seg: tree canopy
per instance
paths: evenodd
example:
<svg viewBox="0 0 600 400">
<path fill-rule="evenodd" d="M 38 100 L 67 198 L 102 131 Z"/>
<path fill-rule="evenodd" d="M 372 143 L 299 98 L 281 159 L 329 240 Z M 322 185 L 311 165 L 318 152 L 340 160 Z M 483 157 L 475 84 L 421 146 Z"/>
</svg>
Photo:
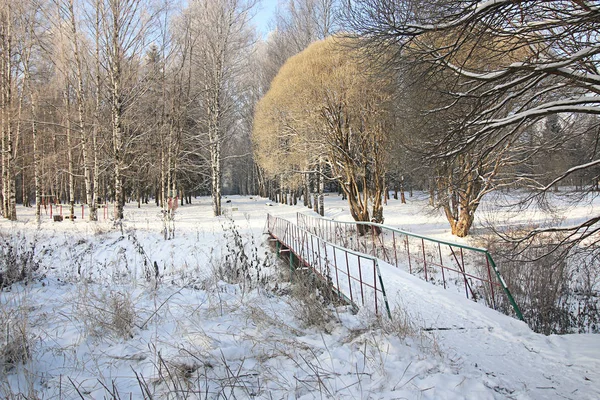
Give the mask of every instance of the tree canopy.
<svg viewBox="0 0 600 400">
<path fill-rule="evenodd" d="M 392 108 L 394 86 L 392 76 L 377 70 L 377 65 L 364 63 L 363 52 L 355 47 L 353 42 L 347 39 L 330 38 L 311 45 L 305 50 L 287 61 L 274 79 L 268 92 L 257 105 L 253 135 L 258 163 L 272 176 L 282 174 L 292 185 L 297 176 L 320 162 L 326 162 L 331 173 L 329 177 L 339 182 L 348 199 L 353 217 L 360 221 L 383 221 L 381 198 L 383 194 L 386 156 L 385 143 L 394 123 Z"/>
</svg>

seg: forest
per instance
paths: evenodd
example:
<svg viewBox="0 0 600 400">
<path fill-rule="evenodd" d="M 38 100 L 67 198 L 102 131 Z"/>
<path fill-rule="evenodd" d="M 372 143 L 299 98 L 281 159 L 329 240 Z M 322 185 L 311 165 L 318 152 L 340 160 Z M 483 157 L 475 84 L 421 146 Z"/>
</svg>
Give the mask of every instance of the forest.
<svg viewBox="0 0 600 400">
<path fill-rule="evenodd" d="M 279 2 L 270 33 L 263 38 L 252 21 L 259 3 L 254 0 L 200 0 L 187 3 L 135 0 L 2 0 L 0 34 L 2 169 L 2 217 L 17 220 L 16 204 L 35 207 L 38 219 L 42 208 L 58 203 L 68 206 L 70 218 L 75 218 L 76 203 L 88 206 L 88 219 L 96 220 L 99 205 L 115 202 L 114 220 L 123 219 L 123 206 L 152 202 L 164 209 L 198 195 L 211 195 L 214 215 L 222 214 L 221 197 L 226 194 L 257 194 L 282 203 L 302 202 L 322 214 L 324 193 L 335 190 L 348 200 L 354 220 L 384 223 L 383 205 L 392 192 L 406 202 L 405 191 L 429 191 L 431 206 L 444 211 L 453 235 L 467 237 L 482 198 L 492 192 L 519 192 L 512 206 L 526 208 L 534 204 L 549 208 L 548 194 L 564 194 L 575 205 L 598 193 L 600 140 L 599 3 L 594 1 L 528 1 L 292 0 Z M 582 249 L 595 258 L 599 216 L 593 215 L 573 227 L 529 227 L 497 234 L 518 248 L 542 241 L 552 252 L 563 254 Z"/>
</svg>

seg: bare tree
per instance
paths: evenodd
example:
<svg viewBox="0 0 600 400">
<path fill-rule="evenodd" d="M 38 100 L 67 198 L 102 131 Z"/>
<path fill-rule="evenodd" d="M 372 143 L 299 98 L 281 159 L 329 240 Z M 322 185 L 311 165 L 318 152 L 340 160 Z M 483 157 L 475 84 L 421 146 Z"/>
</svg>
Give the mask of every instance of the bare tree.
<svg viewBox="0 0 600 400">
<path fill-rule="evenodd" d="M 515 163 L 518 156 L 523 163 L 540 149 L 521 147 L 523 134 L 534 129 L 537 122 L 549 115 L 563 113 L 600 114 L 598 59 L 600 48 L 597 44 L 599 15 L 597 5 L 576 1 L 496 1 L 492 2 L 464 1 L 455 2 L 431 1 L 426 8 L 421 2 L 393 0 L 367 0 L 347 3 L 346 21 L 370 46 L 391 55 L 394 63 L 403 62 L 409 59 L 428 65 L 431 71 L 453 74 L 458 84 L 447 88 L 452 99 L 441 111 L 470 98 L 477 104 L 452 129 L 448 129 L 431 147 L 430 157 L 440 160 L 458 159 L 478 148 L 485 150 L 475 154 L 503 153 L 510 141 L 510 156 Z M 593 168 L 600 163 L 598 158 L 566 167 L 549 180 L 533 175 L 521 174 L 514 177 L 520 185 L 545 193 L 558 183 L 585 169 Z M 581 240 L 596 232 L 594 218 L 570 228 L 570 232 L 579 232 Z M 478 54 L 487 62 L 472 62 L 472 54 Z M 434 37 L 444 37 L 444 40 L 433 40 Z M 519 151 L 515 150 L 514 145 L 521 146 Z M 514 56 L 506 57 L 507 52 Z"/>
<path fill-rule="evenodd" d="M 202 103 L 202 111 L 198 114 L 200 118 L 198 126 L 204 128 L 208 140 L 212 203 L 214 215 L 221 215 L 222 165 L 222 143 L 234 119 L 232 115 L 235 111 L 235 96 L 227 89 L 234 78 L 240 75 L 243 64 L 242 57 L 253 41 L 252 33 L 249 29 L 250 12 L 255 2 L 243 0 L 203 0 L 192 3 L 189 9 L 191 31 L 195 42 L 193 63 L 198 72 L 202 95 L 199 99 Z"/>
<path fill-rule="evenodd" d="M 138 60 L 145 47 L 150 24 L 153 16 L 147 5 L 140 0 L 107 0 L 98 4 L 100 8 L 99 12 L 103 17 L 101 21 L 101 36 L 102 49 L 105 53 L 102 58 L 107 63 L 102 66 L 106 69 L 108 77 L 108 93 L 110 97 L 110 107 L 114 174 L 113 178 L 116 207 L 114 217 L 116 221 L 122 220 L 125 195 L 123 185 L 124 178 L 123 173 L 126 167 L 126 146 L 129 141 L 126 135 L 130 132 L 125 125 L 125 115 L 127 110 L 143 90 L 138 86 L 136 76 L 137 70 L 130 62 Z"/>
<path fill-rule="evenodd" d="M 16 89 L 18 79 L 15 53 L 16 49 L 15 42 L 17 36 L 16 27 L 16 19 L 20 13 L 14 1 L 8 0 L 3 0 L 0 4 L 0 82 L 1 91 L 0 98 L 1 122 L 2 150 L 2 211 L 5 218 L 16 221 L 16 198 L 14 176 L 14 162 L 15 154 L 13 144 L 15 135 L 17 100 L 18 91 Z"/>
</svg>

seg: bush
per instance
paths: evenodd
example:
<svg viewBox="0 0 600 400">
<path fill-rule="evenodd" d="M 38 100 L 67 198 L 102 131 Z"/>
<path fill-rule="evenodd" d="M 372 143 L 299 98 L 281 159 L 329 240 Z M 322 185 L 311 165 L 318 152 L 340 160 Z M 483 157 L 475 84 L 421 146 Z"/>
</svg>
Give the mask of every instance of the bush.
<svg viewBox="0 0 600 400">
<path fill-rule="evenodd" d="M 8 287 L 17 282 L 25 281 L 31 278 L 33 272 L 39 269 L 39 263 L 34 260 L 35 250 L 35 243 L 30 244 L 23 240 L 19 240 L 18 236 L 15 238 L 1 238 L 0 263 L 0 288 Z"/>
<path fill-rule="evenodd" d="M 125 339 L 129 339 L 133 337 L 133 331 L 136 326 L 135 322 L 137 315 L 131 296 L 128 292 L 122 292 L 114 290 L 107 292 L 103 291 L 98 295 L 89 292 L 89 287 L 85 285 L 83 291 L 80 295 L 80 302 L 75 306 L 79 309 L 76 312 L 83 316 L 84 324 L 89 335 L 100 338 L 108 335 L 116 338 Z"/>
<path fill-rule="evenodd" d="M 270 266 L 269 258 L 260 259 L 258 247 L 253 238 L 245 243 L 235 223 L 231 218 L 227 218 L 227 225 L 223 225 L 223 234 L 226 244 L 224 251 L 224 256 L 219 264 L 215 267 L 218 278 L 228 283 L 236 284 L 240 284 L 243 289 L 265 284 L 266 279 L 262 271 Z"/>
<path fill-rule="evenodd" d="M 598 306 L 599 294 L 599 282 L 598 263 L 579 255 L 576 247 L 569 248 L 562 244 L 565 238 L 555 233 L 535 237 L 525 245 L 516 246 L 512 243 L 505 242 L 498 239 L 490 240 L 486 245 L 494 255 L 504 278 L 523 314 L 525 320 L 534 331 L 548 335 L 578 332 L 599 332 L 600 311 Z M 499 305 L 501 311 L 511 314 L 510 305 L 506 296 L 501 296 Z"/>
</svg>

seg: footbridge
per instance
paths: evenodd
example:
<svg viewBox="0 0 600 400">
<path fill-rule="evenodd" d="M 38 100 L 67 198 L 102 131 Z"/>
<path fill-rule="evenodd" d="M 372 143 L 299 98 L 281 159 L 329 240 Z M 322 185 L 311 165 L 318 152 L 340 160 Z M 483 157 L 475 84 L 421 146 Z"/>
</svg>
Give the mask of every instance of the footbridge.
<svg viewBox="0 0 600 400">
<path fill-rule="evenodd" d="M 426 281 L 449 290 L 462 291 L 467 298 L 523 320 L 522 314 L 489 251 L 485 249 L 431 238 L 376 223 L 339 221 L 298 213 L 296 223 L 269 215 L 267 219 L 268 232 L 280 252 L 289 254 L 290 268 L 300 265 L 304 268 L 310 268 L 316 275 L 330 286 L 335 293 L 355 307 L 370 307 L 377 313 L 384 313 L 391 317 L 386 292 L 386 277 L 381 274 L 380 263 L 388 264 L 417 276 Z"/>
</svg>

